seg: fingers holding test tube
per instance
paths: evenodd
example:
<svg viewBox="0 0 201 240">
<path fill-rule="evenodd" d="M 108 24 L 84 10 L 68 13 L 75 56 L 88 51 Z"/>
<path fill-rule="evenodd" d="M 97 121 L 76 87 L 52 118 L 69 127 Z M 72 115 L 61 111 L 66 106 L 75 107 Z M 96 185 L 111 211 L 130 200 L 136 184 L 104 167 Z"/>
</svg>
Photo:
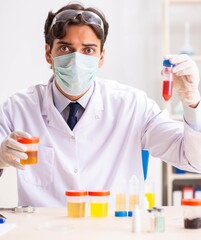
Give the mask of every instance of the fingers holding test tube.
<svg viewBox="0 0 201 240">
<path fill-rule="evenodd" d="M 171 70 L 172 74 L 173 86 L 182 102 L 190 106 L 195 107 L 197 106 L 200 100 L 200 94 L 198 89 L 199 81 L 200 81 L 198 68 L 196 64 L 188 55 L 182 54 L 180 55 L 168 55 L 164 57 L 165 60 L 169 60 L 169 61 L 173 66 Z"/>
</svg>

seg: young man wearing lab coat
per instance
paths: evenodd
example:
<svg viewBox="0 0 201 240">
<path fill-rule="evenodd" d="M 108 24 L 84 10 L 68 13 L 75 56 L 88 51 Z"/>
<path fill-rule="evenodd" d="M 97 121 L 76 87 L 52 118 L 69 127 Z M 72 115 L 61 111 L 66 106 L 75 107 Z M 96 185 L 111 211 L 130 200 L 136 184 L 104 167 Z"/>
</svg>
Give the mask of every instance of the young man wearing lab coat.
<svg viewBox="0 0 201 240">
<path fill-rule="evenodd" d="M 45 23 L 46 60 L 52 67 L 54 75 L 47 84 L 39 84 L 11 96 L 0 108 L 0 162 L 2 167 L 14 166 L 17 170 L 19 205 L 48 206 L 64 206 L 66 201 L 64 193 L 68 189 L 100 190 L 107 189 L 112 190 L 119 175 L 123 176 L 127 183 L 134 173 L 142 183 L 143 175 L 141 156 L 141 149 L 147 149 L 153 157 L 158 157 L 179 168 L 194 172 L 201 172 L 201 147 L 196 143 L 201 142 L 201 113 L 200 94 L 198 90 L 199 76 L 197 66 L 187 55 L 168 56 L 172 64 L 177 65 L 173 68 L 174 86 L 184 106 L 184 122 L 173 121 L 166 117 L 154 101 L 148 98 L 144 92 L 116 82 L 97 78 L 96 73 L 104 61 L 104 45 L 108 31 L 108 24 L 102 14 L 93 8 L 86 9 L 80 4 L 69 4 L 55 13 L 50 12 Z M 29 138 L 36 135 L 40 138 L 39 151 L 39 164 L 25 167 L 19 163 L 19 159 L 26 159 L 26 147 L 17 141 L 18 137 Z M 71 102 L 77 102 L 75 118 L 70 110 Z"/>
</svg>

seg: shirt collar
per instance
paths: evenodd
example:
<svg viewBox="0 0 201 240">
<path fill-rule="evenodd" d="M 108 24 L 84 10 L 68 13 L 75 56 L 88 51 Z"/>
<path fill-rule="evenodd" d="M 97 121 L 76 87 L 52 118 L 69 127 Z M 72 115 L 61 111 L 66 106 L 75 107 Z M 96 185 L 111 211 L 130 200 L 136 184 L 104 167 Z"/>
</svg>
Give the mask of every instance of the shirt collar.
<svg viewBox="0 0 201 240">
<path fill-rule="evenodd" d="M 68 106 L 70 102 L 73 102 L 70 100 L 61 93 L 56 86 L 54 80 L 53 82 L 53 86 L 52 91 L 54 104 L 56 108 L 57 108 L 60 113 Z M 85 109 L 93 93 L 94 89 L 94 83 L 93 83 L 89 90 L 79 99 L 75 102 L 77 102 Z"/>
</svg>

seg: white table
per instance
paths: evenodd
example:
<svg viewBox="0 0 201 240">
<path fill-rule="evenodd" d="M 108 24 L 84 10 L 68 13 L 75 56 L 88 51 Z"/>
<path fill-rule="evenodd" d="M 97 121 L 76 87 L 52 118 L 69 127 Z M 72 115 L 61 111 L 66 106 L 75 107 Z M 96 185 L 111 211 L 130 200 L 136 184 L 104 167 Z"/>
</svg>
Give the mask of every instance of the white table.
<svg viewBox="0 0 201 240">
<path fill-rule="evenodd" d="M 133 233 L 131 230 L 132 217 L 117 218 L 112 216 L 105 218 L 92 218 L 88 217 L 82 218 L 68 218 L 66 215 L 66 208 L 36 208 L 36 212 L 27 214 L 25 213 L 19 214 L 8 212 L 3 213 L 7 218 L 7 224 L 11 223 L 15 223 L 16 227 L 1 237 L 0 239 L 12 240 L 14 239 L 25 240 L 52 240 L 50 239 L 59 240 L 65 239 L 76 240 L 88 240 L 92 239 L 97 240 L 102 239 L 106 240 L 108 239 L 115 240 L 126 239 L 124 240 L 143 239 L 143 240 L 150 239 L 155 240 L 159 239 L 166 240 L 186 240 L 190 239 L 192 240 L 201 239 L 201 229 L 191 230 L 183 228 L 182 210 L 181 207 L 165 207 L 165 217 L 166 223 L 165 232 L 161 233 Z"/>
</svg>

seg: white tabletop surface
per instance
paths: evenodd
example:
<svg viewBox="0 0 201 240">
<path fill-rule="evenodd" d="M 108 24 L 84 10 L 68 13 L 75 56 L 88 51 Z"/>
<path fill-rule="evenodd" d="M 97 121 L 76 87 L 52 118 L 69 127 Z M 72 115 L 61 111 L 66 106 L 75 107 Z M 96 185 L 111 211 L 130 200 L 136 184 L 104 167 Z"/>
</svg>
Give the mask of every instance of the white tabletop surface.
<svg viewBox="0 0 201 240">
<path fill-rule="evenodd" d="M 151 233 L 147 232 L 135 233 L 131 232 L 132 226 L 132 218 L 130 217 L 119 218 L 111 216 L 104 218 L 93 218 L 89 217 L 79 218 L 69 218 L 66 216 L 67 208 L 36 208 L 35 213 L 22 213 L 0 212 L 8 218 L 5 224 L 16 224 L 16 227 L 0 237 L 0 239 L 12 240 L 15 239 L 24 240 L 22 239 L 31 240 L 38 240 L 42 239 L 44 240 L 49 239 L 60 240 L 64 239 L 81 240 L 88 240 L 92 239 L 97 240 L 101 239 L 108 240 L 106 239 L 116 240 L 145 239 L 180 240 L 180 239 L 185 240 L 191 239 L 192 240 L 201 239 L 201 229 L 191 230 L 183 228 L 182 210 L 181 207 L 165 207 L 165 232 L 161 233 Z"/>
</svg>

